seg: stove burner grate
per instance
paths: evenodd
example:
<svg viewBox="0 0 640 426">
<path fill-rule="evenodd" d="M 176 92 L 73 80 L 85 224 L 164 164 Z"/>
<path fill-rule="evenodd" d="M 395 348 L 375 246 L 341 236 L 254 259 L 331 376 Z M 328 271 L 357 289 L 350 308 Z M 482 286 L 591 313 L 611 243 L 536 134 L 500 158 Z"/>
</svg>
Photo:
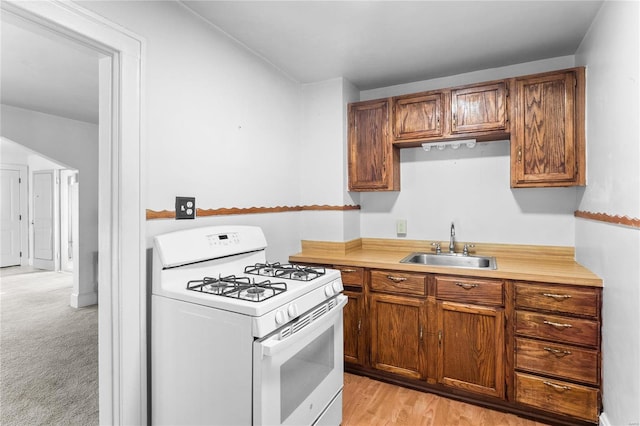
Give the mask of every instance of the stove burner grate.
<svg viewBox="0 0 640 426">
<path fill-rule="evenodd" d="M 245 273 L 256 275 L 267 276 L 300 281 L 310 281 L 324 275 L 326 272 L 325 268 L 316 266 L 290 264 L 270 263 L 258 263 L 254 265 L 245 267 Z"/>
<path fill-rule="evenodd" d="M 198 291 L 204 293 L 221 296 L 256 302 L 261 302 L 288 290 L 286 283 L 280 282 L 272 282 L 268 280 L 260 282 L 255 282 L 255 279 L 251 279 L 247 277 L 237 277 L 232 275 L 230 276 L 217 278 L 205 277 L 200 280 L 192 280 L 187 283 L 187 290 Z"/>
</svg>

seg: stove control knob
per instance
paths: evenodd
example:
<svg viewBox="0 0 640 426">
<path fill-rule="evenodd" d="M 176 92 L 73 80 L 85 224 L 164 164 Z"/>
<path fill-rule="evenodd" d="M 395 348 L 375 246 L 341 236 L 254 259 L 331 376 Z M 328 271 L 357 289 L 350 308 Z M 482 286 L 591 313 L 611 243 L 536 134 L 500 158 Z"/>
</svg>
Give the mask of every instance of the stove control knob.
<svg viewBox="0 0 640 426">
<path fill-rule="evenodd" d="M 277 311 L 275 317 L 276 324 L 280 325 L 284 323 L 285 321 L 285 316 L 283 311 Z"/>
<path fill-rule="evenodd" d="M 333 289 L 331 285 L 327 285 L 325 288 L 325 294 L 327 297 L 331 297 L 333 294 Z"/>
<path fill-rule="evenodd" d="M 336 294 L 342 291 L 343 289 L 342 285 L 340 281 L 334 281 L 333 284 L 333 288 Z"/>
<path fill-rule="evenodd" d="M 298 310 L 296 305 L 294 304 L 290 304 L 287 310 L 287 311 L 290 318 L 293 318 L 297 316 L 298 314 Z"/>
</svg>

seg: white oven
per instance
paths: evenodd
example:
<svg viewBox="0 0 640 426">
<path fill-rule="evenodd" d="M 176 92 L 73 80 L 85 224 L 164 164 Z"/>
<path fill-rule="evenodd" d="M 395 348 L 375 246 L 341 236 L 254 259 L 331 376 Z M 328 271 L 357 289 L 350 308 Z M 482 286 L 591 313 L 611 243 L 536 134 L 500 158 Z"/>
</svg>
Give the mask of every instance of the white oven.
<svg viewBox="0 0 640 426">
<path fill-rule="evenodd" d="M 160 235 L 154 238 L 153 290 L 151 300 L 151 423 L 155 425 L 301 425 L 340 425 L 342 417 L 343 358 L 343 307 L 347 302 L 339 271 L 316 266 L 265 263 L 266 240 L 259 227 L 203 227 Z"/>
<path fill-rule="evenodd" d="M 254 376 L 253 423 L 257 425 L 310 425 L 314 424 L 339 425 L 341 420 L 343 376 L 343 308 L 348 298 L 342 294 L 338 297 L 312 311 L 286 326 L 282 331 L 254 342 Z"/>
</svg>

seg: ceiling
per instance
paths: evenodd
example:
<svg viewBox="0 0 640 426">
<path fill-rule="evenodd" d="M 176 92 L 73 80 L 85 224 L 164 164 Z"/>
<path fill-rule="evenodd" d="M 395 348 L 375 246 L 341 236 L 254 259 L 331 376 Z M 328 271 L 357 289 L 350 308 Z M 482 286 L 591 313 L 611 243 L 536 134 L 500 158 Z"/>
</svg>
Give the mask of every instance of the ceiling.
<svg viewBox="0 0 640 426">
<path fill-rule="evenodd" d="M 233 1 L 181 0 L 181 4 L 203 18 L 298 82 L 309 83 L 343 76 L 362 90 L 428 79 L 543 59 L 574 54 L 600 7 L 602 1 L 335 1 Z M 29 28 L 2 13 L 1 99 L 3 103 L 90 122 L 97 122 L 97 54 L 46 31 Z"/>
</svg>

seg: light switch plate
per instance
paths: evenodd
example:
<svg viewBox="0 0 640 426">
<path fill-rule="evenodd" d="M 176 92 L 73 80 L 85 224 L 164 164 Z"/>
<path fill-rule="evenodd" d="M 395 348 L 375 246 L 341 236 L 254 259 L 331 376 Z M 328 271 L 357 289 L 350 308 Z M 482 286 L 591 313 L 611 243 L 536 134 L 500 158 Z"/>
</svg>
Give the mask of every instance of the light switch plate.
<svg viewBox="0 0 640 426">
<path fill-rule="evenodd" d="M 398 219 L 396 222 L 396 233 L 402 235 L 406 235 L 407 233 L 407 221 L 404 219 Z"/>
<path fill-rule="evenodd" d="M 194 219 L 196 214 L 195 197 L 178 197 L 177 195 L 175 203 L 175 219 Z"/>
</svg>

